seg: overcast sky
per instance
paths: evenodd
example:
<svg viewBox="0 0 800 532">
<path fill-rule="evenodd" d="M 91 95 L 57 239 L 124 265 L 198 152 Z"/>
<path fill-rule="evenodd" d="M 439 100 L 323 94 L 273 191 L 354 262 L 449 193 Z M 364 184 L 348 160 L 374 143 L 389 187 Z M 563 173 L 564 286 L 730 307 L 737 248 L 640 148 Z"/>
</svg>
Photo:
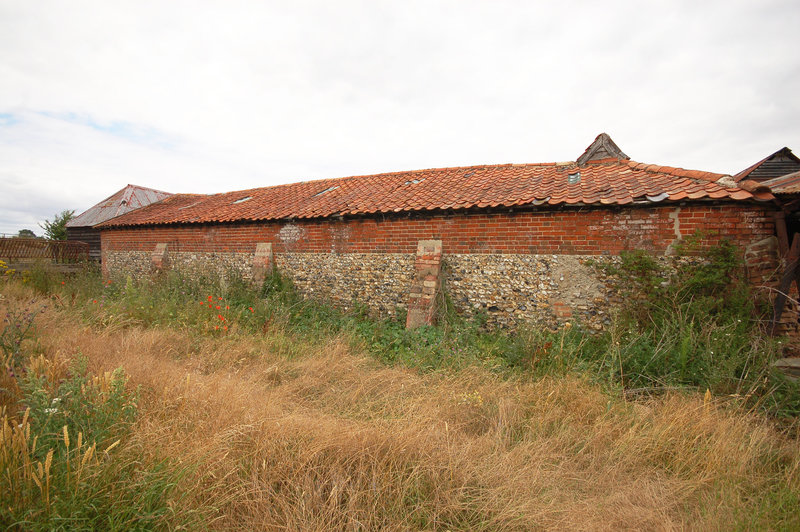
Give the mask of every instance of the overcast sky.
<svg viewBox="0 0 800 532">
<path fill-rule="evenodd" d="M 800 2 L 751 0 L 640 2 L 504 1 L 290 2 L 132 1 L 52 2 L 0 0 L 0 234 L 27 228 L 42 233 L 37 224 L 66 208 L 81 212 L 130 183 L 173 192 L 219 192 L 305 180 L 434 167 L 575 160 L 598 133 L 606 131 L 633 160 L 733 174 L 786 145 L 800 152 Z"/>
</svg>

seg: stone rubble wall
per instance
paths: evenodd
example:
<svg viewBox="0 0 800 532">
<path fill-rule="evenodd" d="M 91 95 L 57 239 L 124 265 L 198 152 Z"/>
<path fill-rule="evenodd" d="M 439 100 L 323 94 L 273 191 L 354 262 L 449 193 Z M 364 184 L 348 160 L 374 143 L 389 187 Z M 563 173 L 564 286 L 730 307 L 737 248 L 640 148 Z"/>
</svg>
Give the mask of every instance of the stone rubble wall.
<svg viewBox="0 0 800 532">
<path fill-rule="evenodd" d="M 489 324 L 509 328 L 528 322 L 552 328 L 569 321 L 576 321 L 597 330 L 610 323 L 609 307 L 614 297 L 613 282 L 596 266 L 601 263 L 614 262 L 617 258 L 609 257 L 562 255 L 485 255 L 458 254 L 445 256 L 444 280 L 446 291 L 458 312 L 470 315 L 483 314 Z"/>
<path fill-rule="evenodd" d="M 615 261 L 614 257 L 554 255 L 444 254 L 443 259 L 443 287 L 458 312 L 468 315 L 483 314 L 490 326 L 513 328 L 526 321 L 550 327 L 569 321 L 577 321 L 598 330 L 609 323 L 609 306 L 613 301 L 613 284 L 597 267 L 598 262 Z M 409 291 L 415 275 L 413 254 L 323 253 L 277 253 L 274 260 L 278 272 L 291 278 L 298 291 L 306 297 L 330 301 L 345 310 L 364 304 L 374 315 L 389 317 L 406 310 Z M 225 276 L 234 274 L 246 279 L 251 278 L 253 254 L 228 252 L 209 253 L 187 252 L 168 252 L 168 267 L 192 276 Z M 112 277 L 144 278 L 153 272 L 151 253 L 140 251 L 109 251 L 103 259 Z"/>
</svg>

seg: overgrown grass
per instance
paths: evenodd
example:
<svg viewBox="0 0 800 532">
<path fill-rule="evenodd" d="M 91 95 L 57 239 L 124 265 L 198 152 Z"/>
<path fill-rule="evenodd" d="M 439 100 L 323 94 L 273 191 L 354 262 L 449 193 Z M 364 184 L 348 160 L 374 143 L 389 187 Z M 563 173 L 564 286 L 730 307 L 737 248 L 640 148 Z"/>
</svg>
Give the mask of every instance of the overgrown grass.
<svg viewBox="0 0 800 532">
<path fill-rule="evenodd" d="M 573 373 L 585 375 L 610 390 L 631 393 L 657 393 L 665 389 L 710 390 L 715 396 L 725 396 L 791 421 L 800 413 L 800 389 L 770 365 L 779 355 L 780 343 L 763 334 L 762 316 L 743 278 L 740 251 L 727 241 L 708 249 L 699 249 L 700 239 L 690 239 L 679 247 L 671 265 L 666 266 L 644 252 L 624 253 L 620 264 L 605 271 L 618 278 L 624 303 L 612 326 L 601 334 L 585 331 L 578 322 L 555 331 L 530 325 L 513 332 L 488 330 L 480 317 L 468 318 L 457 315 L 445 295 L 437 326 L 406 331 L 402 314 L 396 319 L 374 319 L 363 306 L 345 313 L 325 303 L 300 297 L 289 280 L 276 272 L 256 289 L 234 272 L 222 277 L 185 276 L 173 271 L 154 279 L 139 281 L 123 278 L 103 282 L 96 271 L 63 279 L 34 272 L 28 281 L 40 292 L 53 295 L 58 304 L 77 309 L 87 321 L 103 327 L 132 326 L 167 326 L 211 336 L 263 334 L 272 341 L 272 348 L 290 357 L 335 335 L 348 338 L 355 349 L 365 349 L 382 362 L 427 371 L 456 371 L 477 365 L 508 375 L 522 372 L 540 377 Z"/>
<path fill-rule="evenodd" d="M 36 324 L 49 306 L 6 279 L 0 282 L 0 315 L 5 316 L 0 347 L 4 362 L 0 379 L 0 526 L 9 530 L 114 530 L 147 529 L 202 524 L 200 513 L 171 506 L 181 498 L 174 489 L 186 468 L 172 466 L 167 459 L 143 464 L 130 440 L 130 430 L 136 418 L 136 392 L 126 387 L 127 377 L 122 369 L 93 373 L 87 370 L 88 359 L 77 353 L 66 355 L 60 350 L 46 355 L 41 353 L 41 337 Z"/>
<path fill-rule="evenodd" d="M 53 399 L 83 387 L 64 383 L 78 378 L 86 387 L 97 375 L 126 380 L 124 405 L 137 403 L 123 423 L 97 423 L 99 440 L 122 442 L 97 464 L 98 474 L 82 473 L 83 500 L 106 517 L 69 521 L 62 528 L 187 528 L 294 530 L 514 530 L 549 529 L 797 529 L 800 486 L 800 454 L 796 444 L 762 416 L 731 407 L 723 398 L 676 392 L 632 401 L 598 387 L 591 375 L 575 376 L 578 362 L 559 361 L 555 353 L 571 354 L 584 336 L 573 327 L 550 338 L 535 365 L 550 376 L 538 376 L 516 364 L 499 370 L 482 358 L 468 367 L 439 365 L 435 371 L 411 371 L 400 364 L 386 364 L 358 349 L 364 339 L 351 340 L 346 323 L 361 323 L 357 313 L 342 315 L 326 325 L 313 308 L 297 323 L 289 316 L 273 317 L 268 329 L 232 319 L 228 331 L 205 327 L 205 321 L 142 323 L 156 315 L 117 316 L 119 301 L 107 296 L 103 308 L 91 298 L 69 297 L 83 280 L 67 280 L 53 304 L 37 315 L 31 334 L 20 345 L 28 367 L 46 364 L 46 393 L 34 408 L 53 408 Z M 45 300 L 21 285 L 3 287 L 3 305 L 41 305 Z M 42 512 L 25 516 L 22 528 L 58 528 L 59 523 Z M 229 284 L 215 293 L 192 294 L 198 310 L 208 296 L 224 298 L 233 311 L 235 297 Z M 60 417 L 50 430 L 56 454 L 66 449 Z M 89 425 L 69 425 L 69 449 L 76 448 L 76 431 Z M 72 454 L 72 473 L 86 454 L 84 443 L 80 455 Z M 73 353 L 83 353 L 88 365 L 75 367 Z M 284 341 L 299 340 L 291 350 L 283 350 Z M 152 311 L 169 317 L 169 305 Z M 29 505 L 11 503 L 21 515 Z M 281 289 L 266 299 L 289 296 Z M 119 507 L 106 509 L 110 499 Z"/>
</svg>

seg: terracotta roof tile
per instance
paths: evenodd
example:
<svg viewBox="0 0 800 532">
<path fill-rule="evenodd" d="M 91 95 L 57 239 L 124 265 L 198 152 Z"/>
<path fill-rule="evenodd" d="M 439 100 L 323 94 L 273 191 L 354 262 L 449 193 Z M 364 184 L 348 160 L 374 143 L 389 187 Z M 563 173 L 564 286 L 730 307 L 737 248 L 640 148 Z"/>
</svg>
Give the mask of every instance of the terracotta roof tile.
<svg viewBox="0 0 800 532">
<path fill-rule="evenodd" d="M 242 220 L 266 220 L 300 218 L 322 218 L 342 214 L 352 215 L 445 209 L 479 208 L 520 205 L 597 204 L 628 204 L 632 202 L 695 199 L 752 200 L 755 195 L 740 188 L 719 186 L 716 182 L 724 175 L 657 165 L 648 165 L 624 159 L 591 160 L 583 166 L 572 163 L 562 163 L 480 166 L 432 169 L 330 179 L 207 195 L 179 194 L 103 223 L 105 227 L 153 224 L 223 222 Z"/>
</svg>

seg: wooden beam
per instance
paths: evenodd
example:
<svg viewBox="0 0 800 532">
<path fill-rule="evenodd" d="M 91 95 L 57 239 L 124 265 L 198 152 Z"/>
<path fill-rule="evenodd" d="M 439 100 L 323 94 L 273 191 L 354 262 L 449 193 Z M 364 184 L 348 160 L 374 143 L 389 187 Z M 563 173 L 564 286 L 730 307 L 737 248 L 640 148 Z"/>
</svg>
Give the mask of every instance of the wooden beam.
<svg viewBox="0 0 800 532">
<path fill-rule="evenodd" d="M 780 256 L 785 256 L 789 249 L 789 242 L 787 228 L 786 224 L 785 213 L 781 211 L 773 213 L 777 235 L 779 243 L 779 252 Z"/>
</svg>

